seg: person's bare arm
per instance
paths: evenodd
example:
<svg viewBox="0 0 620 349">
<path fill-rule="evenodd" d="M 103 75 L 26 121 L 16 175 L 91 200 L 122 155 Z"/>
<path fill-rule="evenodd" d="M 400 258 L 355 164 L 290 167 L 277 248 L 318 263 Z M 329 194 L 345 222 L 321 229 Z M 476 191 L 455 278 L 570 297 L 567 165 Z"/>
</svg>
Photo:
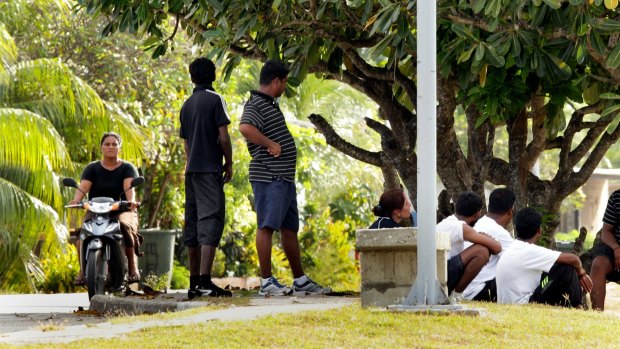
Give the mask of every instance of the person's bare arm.
<svg viewBox="0 0 620 349">
<path fill-rule="evenodd" d="M 491 254 L 499 254 L 502 250 L 500 242 L 485 234 L 478 233 L 475 229 L 465 224 L 463 226 L 463 236 L 464 240 L 469 241 L 475 244 L 479 244 L 484 246 L 488 248 Z"/>
<path fill-rule="evenodd" d="M 225 162 L 224 167 L 224 182 L 227 183 L 231 180 L 233 175 L 232 158 L 232 146 L 227 126 L 222 126 L 218 128 L 219 136 L 219 143 L 221 148 L 224 155 Z"/>
<path fill-rule="evenodd" d="M 273 141 L 265 136 L 255 127 L 249 124 L 241 124 L 239 128 L 242 135 L 250 142 L 267 148 L 269 154 L 273 155 L 275 157 L 279 157 L 281 153 L 281 146 L 277 143 Z"/>
<path fill-rule="evenodd" d="M 572 253 L 561 253 L 556 261 L 557 263 L 571 265 L 576 270 L 579 280 L 581 287 L 587 292 L 591 292 L 592 288 L 592 281 L 586 272 L 582 265 L 580 258 L 576 255 Z"/>
<path fill-rule="evenodd" d="M 76 204 L 78 203 L 83 199 L 85 195 L 84 193 L 88 193 L 92 186 L 92 182 L 88 180 L 81 180 L 78 186 L 80 190 L 76 190 L 74 196 L 73 200 L 70 201 L 69 204 Z"/>
</svg>

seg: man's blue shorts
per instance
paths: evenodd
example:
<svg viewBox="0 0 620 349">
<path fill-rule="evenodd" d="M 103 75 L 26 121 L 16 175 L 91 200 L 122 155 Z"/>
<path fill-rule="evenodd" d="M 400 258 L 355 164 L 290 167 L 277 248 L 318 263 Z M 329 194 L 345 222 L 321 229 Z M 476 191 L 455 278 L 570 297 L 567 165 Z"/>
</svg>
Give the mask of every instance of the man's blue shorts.
<svg viewBox="0 0 620 349">
<path fill-rule="evenodd" d="M 297 204 L 295 183 L 284 180 L 280 178 L 276 178 L 271 182 L 261 182 L 255 181 L 251 182 L 254 194 L 255 203 L 255 208 L 257 215 L 258 229 L 269 228 L 278 231 L 285 229 L 295 232 L 299 231 L 299 216 Z"/>
</svg>

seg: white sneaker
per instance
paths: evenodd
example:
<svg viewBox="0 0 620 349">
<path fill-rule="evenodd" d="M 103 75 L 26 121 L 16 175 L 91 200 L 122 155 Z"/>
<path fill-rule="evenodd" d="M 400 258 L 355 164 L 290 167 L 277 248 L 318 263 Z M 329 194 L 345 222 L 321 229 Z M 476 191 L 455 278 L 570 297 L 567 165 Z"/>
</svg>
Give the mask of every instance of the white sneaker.
<svg viewBox="0 0 620 349">
<path fill-rule="evenodd" d="M 332 289 L 328 287 L 323 287 L 318 284 L 309 278 L 307 278 L 307 281 L 302 284 L 298 284 L 297 282 L 293 282 L 293 288 L 295 294 L 303 294 L 307 295 L 312 294 L 324 294 L 332 292 Z"/>
<path fill-rule="evenodd" d="M 260 289 L 258 293 L 261 296 L 286 296 L 291 295 L 293 290 L 291 288 L 284 285 L 280 284 L 276 278 L 272 276 L 268 280 L 268 282 L 263 285 L 262 282 Z"/>
</svg>

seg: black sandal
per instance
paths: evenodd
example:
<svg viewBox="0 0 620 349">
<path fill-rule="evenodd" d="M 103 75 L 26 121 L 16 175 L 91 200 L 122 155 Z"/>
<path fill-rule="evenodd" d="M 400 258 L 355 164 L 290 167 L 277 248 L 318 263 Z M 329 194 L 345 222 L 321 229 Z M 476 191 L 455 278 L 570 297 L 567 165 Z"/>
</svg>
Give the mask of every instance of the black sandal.
<svg viewBox="0 0 620 349">
<path fill-rule="evenodd" d="M 127 278 L 128 285 L 129 284 L 137 283 L 141 281 L 141 276 L 138 274 L 134 275 L 129 275 Z"/>
</svg>

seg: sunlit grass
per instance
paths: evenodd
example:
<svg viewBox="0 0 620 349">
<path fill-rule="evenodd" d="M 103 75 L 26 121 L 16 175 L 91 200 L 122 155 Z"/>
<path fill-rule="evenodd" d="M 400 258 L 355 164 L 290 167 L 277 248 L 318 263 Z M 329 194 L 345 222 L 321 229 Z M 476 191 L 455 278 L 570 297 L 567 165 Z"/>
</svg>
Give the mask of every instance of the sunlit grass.
<svg viewBox="0 0 620 349">
<path fill-rule="evenodd" d="M 609 314 L 536 305 L 512 306 L 483 303 L 470 303 L 469 306 L 486 309 L 485 315 L 477 317 L 453 315 L 438 316 L 434 315 L 399 313 L 363 309 L 357 304 L 333 310 L 276 315 L 248 321 L 213 321 L 183 326 L 147 328 L 116 339 L 91 339 L 62 344 L 29 346 L 33 348 L 119 348 L 128 347 L 151 348 L 196 348 L 200 347 L 217 348 L 372 348 L 459 348 L 463 347 L 498 348 L 578 348 L 582 347 L 605 348 L 617 347 L 617 333 L 614 329 L 620 327 L 620 318 Z"/>
</svg>

